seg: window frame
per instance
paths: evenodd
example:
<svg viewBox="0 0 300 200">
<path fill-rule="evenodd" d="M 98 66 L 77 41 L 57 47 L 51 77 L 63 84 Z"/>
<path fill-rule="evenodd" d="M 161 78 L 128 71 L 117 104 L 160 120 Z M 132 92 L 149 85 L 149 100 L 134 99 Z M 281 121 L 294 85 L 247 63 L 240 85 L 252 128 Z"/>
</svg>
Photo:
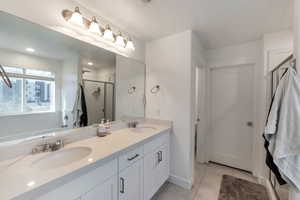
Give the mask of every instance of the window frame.
<svg viewBox="0 0 300 200">
<path fill-rule="evenodd" d="M 11 116 L 16 116 L 27 115 L 36 114 L 51 113 L 55 113 L 56 111 L 57 102 L 56 97 L 56 76 L 55 72 L 47 70 L 37 69 L 31 68 L 15 67 L 11 66 L 3 65 L 4 69 L 7 67 L 15 68 L 20 69 L 22 70 L 22 74 L 18 73 L 6 72 L 7 76 L 10 78 L 15 78 L 22 79 L 21 104 L 22 110 L 21 112 L 1 113 L 0 112 L 0 117 Z M 26 79 L 34 80 L 45 81 L 53 82 L 53 92 L 51 100 L 53 101 L 53 104 L 49 110 L 45 111 L 24 111 L 24 109 L 26 98 L 26 94 L 25 96 L 26 90 L 26 82 L 25 84 Z M 53 77 L 40 76 L 36 75 L 30 75 L 26 74 L 26 69 L 41 71 L 48 72 L 52 73 Z"/>
</svg>

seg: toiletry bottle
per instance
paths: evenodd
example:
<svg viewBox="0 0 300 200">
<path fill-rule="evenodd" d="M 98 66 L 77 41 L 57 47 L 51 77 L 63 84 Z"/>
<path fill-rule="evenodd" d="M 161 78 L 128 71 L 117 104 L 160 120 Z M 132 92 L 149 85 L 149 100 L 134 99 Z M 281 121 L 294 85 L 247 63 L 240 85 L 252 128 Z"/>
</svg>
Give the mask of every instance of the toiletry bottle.
<svg viewBox="0 0 300 200">
<path fill-rule="evenodd" d="M 105 125 L 106 130 L 110 129 L 111 128 L 111 124 L 109 119 L 107 119 Z"/>
<path fill-rule="evenodd" d="M 104 124 L 105 120 L 103 119 L 102 119 L 100 124 L 98 125 L 97 134 L 98 137 L 104 137 L 108 134 L 105 133 L 107 132 L 106 129 L 105 122 Z"/>
</svg>

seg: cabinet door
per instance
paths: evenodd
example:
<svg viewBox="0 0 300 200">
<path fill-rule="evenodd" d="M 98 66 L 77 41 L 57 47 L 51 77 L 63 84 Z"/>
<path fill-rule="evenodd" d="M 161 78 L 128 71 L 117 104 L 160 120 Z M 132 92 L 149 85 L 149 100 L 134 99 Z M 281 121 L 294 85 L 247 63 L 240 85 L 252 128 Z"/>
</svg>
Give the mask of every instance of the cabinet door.
<svg viewBox="0 0 300 200">
<path fill-rule="evenodd" d="M 157 166 L 157 174 L 156 172 L 157 179 L 156 184 L 160 187 L 166 182 L 169 177 L 169 173 L 170 169 L 169 164 L 169 145 L 167 144 L 165 144 L 159 148 L 158 152 L 159 162 Z"/>
<path fill-rule="evenodd" d="M 158 151 L 157 151 L 149 153 L 145 156 L 144 157 L 144 200 L 150 200 L 152 197 L 156 192 L 158 188 L 157 184 L 156 186 L 157 171 L 157 167 L 159 162 L 159 158 Z"/>
<path fill-rule="evenodd" d="M 141 160 L 134 163 L 129 167 L 120 172 L 119 177 L 119 200 L 142 200 L 143 188 L 142 179 L 143 181 L 143 164 Z"/>
<path fill-rule="evenodd" d="M 154 151 L 148 154 L 144 157 L 144 200 L 150 200 L 153 196 L 159 189 L 166 180 L 168 179 L 169 175 L 169 148 L 168 144 L 164 144 L 164 145 L 158 148 Z"/>
<path fill-rule="evenodd" d="M 114 176 L 114 177 L 103 183 L 97 186 L 90 191 L 84 195 L 82 196 L 81 200 L 117 200 L 117 195 L 118 193 L 117 188 L 118 184 L 118 180 L 117 176 Z"/>
</svg>

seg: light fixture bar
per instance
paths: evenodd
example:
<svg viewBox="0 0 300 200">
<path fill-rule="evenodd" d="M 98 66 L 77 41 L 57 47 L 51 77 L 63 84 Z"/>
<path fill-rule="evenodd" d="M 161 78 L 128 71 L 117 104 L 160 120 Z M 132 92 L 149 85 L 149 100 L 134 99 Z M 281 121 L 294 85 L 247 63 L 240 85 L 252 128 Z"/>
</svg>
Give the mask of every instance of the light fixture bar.
<svg viewBox="0 0 300 200">
<path fill-rule="evenodd" d="M 135 50 L 135 47 L 132 40 L 130 38 L 126 41 L 122 34 L 120 33 L 115 36 L 115 35 L 109 25 L 109 24 L 106 25 L 104 29 L 103 29 L 97 21 L 96 17 L 94 17 L 90 20 L 82 16 L 81 11 L 80 13 L 79 7 L 75 7 L 74 11 L 68 10 L 66 9 L 62 11 L 62 15 L 65 20 L 70 23 L 74 25 L 78 26 L 87 30 L 87 32 L 95 34 L 99 36 L 100 37 L 102 36 L 106 41 L 110 42 L 118 47 L 121 47 L 128 50 Z"/>
</svg>

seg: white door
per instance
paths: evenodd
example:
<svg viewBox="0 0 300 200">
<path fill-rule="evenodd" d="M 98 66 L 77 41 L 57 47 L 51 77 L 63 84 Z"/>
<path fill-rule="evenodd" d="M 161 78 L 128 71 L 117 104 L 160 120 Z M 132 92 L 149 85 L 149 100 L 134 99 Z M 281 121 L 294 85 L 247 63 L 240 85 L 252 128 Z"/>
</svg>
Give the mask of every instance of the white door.
<svg viewBox="0 0 300 200">
<path fill-rule="evenodd" d="M 140 200 L 144 198 L 142 196 L 143 192 L 143 167 L 141 159 L 133 164 L 129 167 L 120 172 L 119 177 L 119 200 Z"/>
<path fill-rule="evenodd" d="M 249 171 L 252 169 L 252 152 L 253 130 L 253 116 L 254 110 L 253 99 L 254 101 L 253 92 L 253 65 L 242 65 L 244 66 L 227 67 L 211 70 L 211 135 L 210 139 L 211 143 L 211 155 L 210 160 L 219 163 Z"/>
<path fill-rule="evenodd" d="M 118 181 L 117 176 L 114 176 L 104 183 L 102 183 L 94 188 L 83 196 L 82 196 L 81 200 L 100 200 L 98 199 L 105 200 L 117 200 L 117 194 L 118 194 L 117 190 L 118 184 L 117 179 Z"/>
<path fill-rule="evenodd" d="M 206 116 L 207 118 L 206 97 L 206 73 L 205 68 L 198 68 L 197 66 L 196 75 L 196 120 L 195 118 L 196 124 L 196 140 L 195 138 L 196 144 L 196 160 L 201 163 L 203 163 L 207 162 L 206 149 L 206 131 L 207 127 L 206 123 L 207 121 Z"/>
</svg>

